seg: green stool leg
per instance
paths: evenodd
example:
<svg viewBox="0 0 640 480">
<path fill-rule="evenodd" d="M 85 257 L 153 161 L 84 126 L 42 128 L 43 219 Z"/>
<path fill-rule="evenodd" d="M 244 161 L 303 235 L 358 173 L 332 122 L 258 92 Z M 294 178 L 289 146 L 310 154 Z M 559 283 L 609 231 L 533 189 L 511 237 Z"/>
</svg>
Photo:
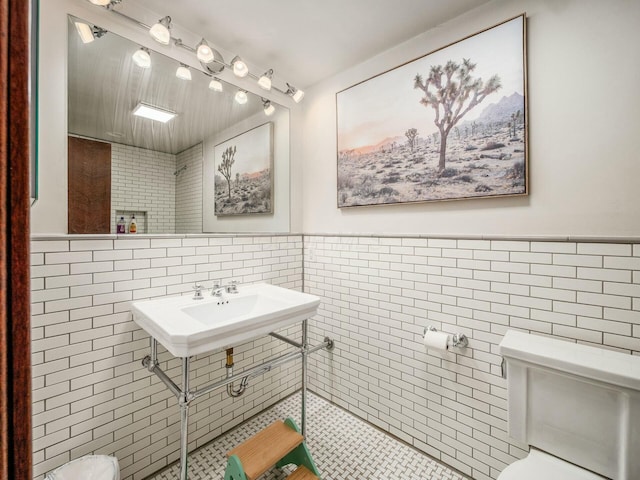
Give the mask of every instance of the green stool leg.
<svg viewBox="0 0 640 480">
<path fill-rule="evenodd" d="M 276 463 L 276 467 L 280 468 L 289 464 L 295 464 L 296 466 L 303 465 L 320 479 L 320 474 L 314 463 L 314 462 L 304 440 L 302 443 Z M 290 428 L 291 428 L 300 434 L 300 430 L 292 418 L 287 418 L 284 423 Z"/>
<path fill-rule="evenodd" d="M 225 473 L 224 480 L 248 480 L 244 472 L 240 459 L 235 455 L 231 455 L 228 459 L 226 468 Z"/>
</svg>

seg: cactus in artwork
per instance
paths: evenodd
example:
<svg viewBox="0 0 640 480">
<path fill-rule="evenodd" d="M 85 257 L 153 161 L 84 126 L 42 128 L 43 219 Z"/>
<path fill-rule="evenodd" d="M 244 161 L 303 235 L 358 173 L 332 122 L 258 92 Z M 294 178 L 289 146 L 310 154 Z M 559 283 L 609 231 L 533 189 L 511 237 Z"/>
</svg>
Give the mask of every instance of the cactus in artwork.
<svg viewBox="0 0 640 480">
<path fill-rule="evenodd" d="M 407 136 L 407 142 L 412 152 L 414 151 L 418 134 L 418 132 L 416 128 L 409 128 L 405 133 L 406 138 Z"/>
<path fill-rule="evenodd" d="M 234 158 L 236 151 L 236 146 L 226 148 L 222 155 L 222 162 L 218 166 L 218 170 L 223 176 L 226 179 L 228 187 L 228 197 L 231 201 L 231 169 L 234 163 Z"/>
<path fill-rule="evenodd" d="M 434 122 L 440 133 L 440 155 L 438 168 L 441 173 L 445 168 L 447 140 L 449 134 L 453 127 L 472 109 L 479 104 L 489 95 L 501 88 L 501 82 L 498 76 L 494 75 L 485 82 L 480 78 L 471 77 L 477 65 L 466 58 L 460 63 L 450 60 L 444 65 L 435 65 L 430 68 L 429 76 L 425 79 L 419 74 L 414 77 L 414 88 L 422 90 L 425 94 L 419 102 L 426 107 L 432 107 L 435 112 Z"/>
</svg>

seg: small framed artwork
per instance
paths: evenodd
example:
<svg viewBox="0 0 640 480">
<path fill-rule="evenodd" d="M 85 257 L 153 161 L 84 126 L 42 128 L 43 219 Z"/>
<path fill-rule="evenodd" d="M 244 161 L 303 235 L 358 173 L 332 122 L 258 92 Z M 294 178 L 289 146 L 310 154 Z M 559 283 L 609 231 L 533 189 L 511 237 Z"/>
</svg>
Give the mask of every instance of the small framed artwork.
<svg viewBox="0 0 640 480">
<path fill-rule="evenodd" d="M 526 85 L 526 20 L 523 14 L 437 50 L 337 93 L 337 203 L 339 208 L 349 207 L 511 196 L 528 194 L 528 120 Z"/>
<path fill-rule="evenodd" d="M 205 182 L 205 185 L 213 183 L 214 189 L 213 195 L 205 191 L 204 198 L 209 199 L 213 198 L 215 216 L 266 214 L 273 214 L 273 166 L 273 125 L 270 121 L 214 146 L 214 156 L 205 156 L 205 161 L 214 165 L 205 165 L 205 174 L 214 176 L 214 182 Z"/>
</svg>

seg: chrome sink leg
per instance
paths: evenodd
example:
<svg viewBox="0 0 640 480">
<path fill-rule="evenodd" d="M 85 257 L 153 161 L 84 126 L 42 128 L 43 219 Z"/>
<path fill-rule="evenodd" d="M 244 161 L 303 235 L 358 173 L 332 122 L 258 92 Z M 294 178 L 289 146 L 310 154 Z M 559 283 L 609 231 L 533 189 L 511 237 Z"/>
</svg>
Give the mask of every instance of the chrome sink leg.
<svg viewBox="0 0 640 480">
<path fill-rule="evenodd" d="M 302 374 L 301 397 L 301 433 L 304 438 L 306 434 L 306 410 L 307 388 L 307 378 L 308 374 L 307 369 L 308 345 L 308 321 L 306 318 L 302 323 Z"/>
<path fill-rule="evenodd" d="M 157 340 L 153 337 L 151 337 L 150 345 L 151 355 L 151 361 L 153 366 L 154 366 L 158 365 L 157 352 Z"/>
<path fill-rule="evenodd" d="M 182 391 L 179 398 L 180 414 L 180 480 L 188 480 L 188 414 L 189 404 L 191 399 L 189 393 L 189 357 L 184 357 L 182 360 Z"/>
</svg>

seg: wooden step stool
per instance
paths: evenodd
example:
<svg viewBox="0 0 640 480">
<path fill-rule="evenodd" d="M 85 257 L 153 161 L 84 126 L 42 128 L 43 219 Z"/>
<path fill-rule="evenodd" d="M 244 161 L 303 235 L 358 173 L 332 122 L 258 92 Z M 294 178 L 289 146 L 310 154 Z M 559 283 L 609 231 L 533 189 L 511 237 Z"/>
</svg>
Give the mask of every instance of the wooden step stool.
<svg viewBox="0 0 640 480">
<path fill-rule="evenodd" d="M 289 464 L 294 464 L 298 467 L 287 479 L 292 480 L 320 480 L 320 475 L 313 461 L 302 436 L 293 419 L 287 418 L 284 422 L 280 420 L 275 422 L 227 453 L 228 460 L 224 480 L 254 480 L 274 466 L 279 468 Z"/>
</svg>

